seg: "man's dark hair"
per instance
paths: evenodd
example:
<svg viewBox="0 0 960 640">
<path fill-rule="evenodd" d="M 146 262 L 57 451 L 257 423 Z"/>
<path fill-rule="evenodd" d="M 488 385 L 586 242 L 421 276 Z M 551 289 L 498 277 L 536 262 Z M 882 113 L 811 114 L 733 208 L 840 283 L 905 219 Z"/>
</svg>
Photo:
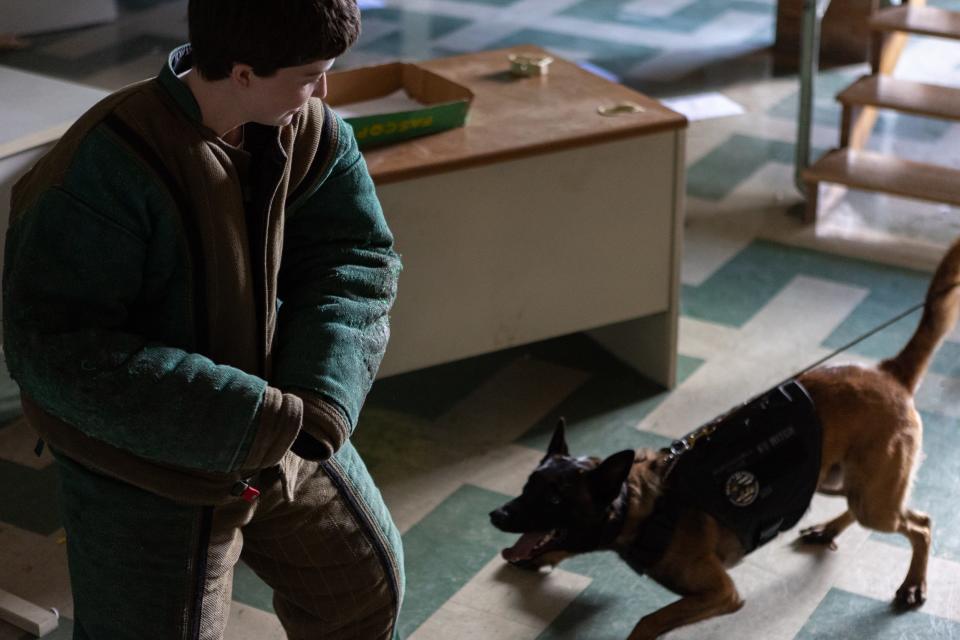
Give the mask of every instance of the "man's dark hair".
<svg viewBox="0 0 960 640">
<path fill-rule="evenodd" d="M 356 0 L 190 0 L 188 14 L 194 67 L 208 80 L 219 80 L 229 76 L 234 63 L 249 64 L 258 76 L 272 76 L 277 69 L 335 58 L 352 46 L 360 33 L 360 15 Z"/>
</svg>

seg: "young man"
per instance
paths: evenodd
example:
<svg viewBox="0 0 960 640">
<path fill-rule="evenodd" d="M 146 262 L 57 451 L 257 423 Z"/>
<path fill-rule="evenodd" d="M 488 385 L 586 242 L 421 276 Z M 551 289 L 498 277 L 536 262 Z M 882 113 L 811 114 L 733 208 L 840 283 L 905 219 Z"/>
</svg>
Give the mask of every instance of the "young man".
<svg viewBox="0 0 960 640">
<path fill-rule="evenodd" d="M 374 188 L 350 129 L 323 104 L 327 68 L 359 35 L 359 14 L 354 0 L 190 0 L 190 45 L 175 50 L 158 77 L 114 93 L 86 113 L 14 189 L 4 273 L 4 344 L 11 373 L 21 386 L 25 415 L 56 455 L 75 607 L 74 638 L 108 639 L 221 638 L 227 620 L 234 564 L 241 558 L 275 590 L 274 606 L 290 638 L 375 640 L 392 636 L 404 586 L 399 533 L 349 438 L 386 346 L 399 264 Z"/>
</svg>

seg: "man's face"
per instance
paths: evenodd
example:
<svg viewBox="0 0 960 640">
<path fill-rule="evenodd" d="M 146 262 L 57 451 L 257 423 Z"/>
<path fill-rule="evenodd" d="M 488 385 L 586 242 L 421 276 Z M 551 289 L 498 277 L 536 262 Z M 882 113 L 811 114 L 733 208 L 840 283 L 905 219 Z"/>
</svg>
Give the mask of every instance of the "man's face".
<svg viewBox="0 0 960 640">
<path fill-rule="evenodd" d="M 298 111 L 303 107 L 310 97 L 325 98 L 327 89 L 326 73 L 333 65 L 334 60 L 320 60 L 297 66 L 280 68 L 272 76 L 258 76 L 250 70 L 244 90 L 247 100 L 247 107 L 251 121 L 272 126 L 283 126 L 289 124 Z"/>
</svg>

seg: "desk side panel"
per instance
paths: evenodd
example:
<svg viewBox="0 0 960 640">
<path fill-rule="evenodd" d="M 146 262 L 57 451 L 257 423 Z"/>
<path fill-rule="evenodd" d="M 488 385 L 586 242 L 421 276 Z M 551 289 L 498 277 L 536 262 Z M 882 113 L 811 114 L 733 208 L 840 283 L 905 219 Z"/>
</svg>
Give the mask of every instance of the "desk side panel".
<svg viewBox="0 0 960 640">
<path fill-rule="evenodd" d="M 675 140 L 675 162 L 672 234 L 670 240 L 671 254 L 670 301 L 668 311 L 591 330 L 589 335 L 617 357 L 631 366 L 648 378 L 668 388 L 673 388 L 677 383 L 678 324 L 680 304 L 680 282 L 685 212 L 685 131 L 678 131 Z"/>
<path fill-rule="evenodd" d="M 397 302 L 392 315 L 392 339 L 380 375 L 389 375 L 674 309 L 677 133 L 669 131 L 383 185 L 377 190 L 404 261 Z"/>
</svg>

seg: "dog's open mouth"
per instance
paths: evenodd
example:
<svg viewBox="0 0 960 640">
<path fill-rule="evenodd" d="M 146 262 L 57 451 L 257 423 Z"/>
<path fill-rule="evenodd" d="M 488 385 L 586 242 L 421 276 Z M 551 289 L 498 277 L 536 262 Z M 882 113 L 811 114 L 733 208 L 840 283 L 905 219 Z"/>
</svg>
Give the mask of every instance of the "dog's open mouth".
<svg viewBox="0 0 960 640">
<path fill-rule="evenodd" d="M 555 529 L 547 532 L 528 532 L 523 534 L 514 545 L 502 550 L 502 556 L 506 561 L 516 565 L 522 565 L 549 551 L 558 549 L 564 536 L 562 531 Z"/>
</svg>

